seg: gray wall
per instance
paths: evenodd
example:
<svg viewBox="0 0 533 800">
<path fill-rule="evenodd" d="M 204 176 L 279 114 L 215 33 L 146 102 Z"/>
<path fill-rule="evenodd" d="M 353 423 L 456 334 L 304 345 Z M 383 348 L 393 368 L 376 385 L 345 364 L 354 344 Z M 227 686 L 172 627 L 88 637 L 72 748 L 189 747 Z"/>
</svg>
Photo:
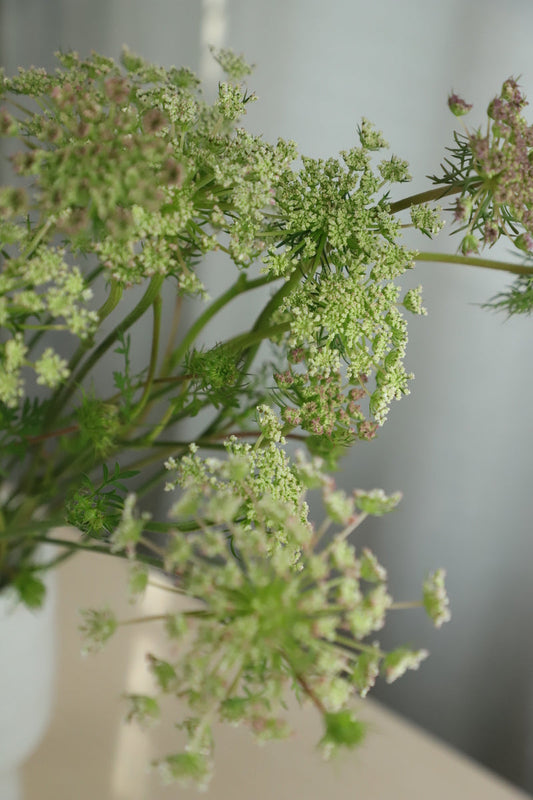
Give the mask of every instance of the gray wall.
<svg viewBox="0 0 533 800">
<path fill-rule="evenodd" d="M 433 656 L 415 673 L 376 693 L 385 702 L 515 782 L 533 792 L 532 522 L 532 320 L 507 321 L 476 306 L 507 285 L 505 276 L 455 266 L 419 265 L 409 282 L 424 284 L 429 317 L 411 322 L 408 366 L 417 376 L 410 396 L 394 407 L 376 442 L 357 445 L 338 476 L 341 485 L 404 491 L 404 500 L 395 514 L 367 525 L 358 537 L 373 545 L 389 568 L 396 597 L 411 599 L 430 567 L 446 567 L 454 619 L 439 632 L 434 632 L 421 613 L 399 612 L 384 640 L 429 647 Z M 203 39 L 229 44 L 258 64 L 251 84 L 261 98 L 249 113 L 249 126 L 269 138 L 293 137 L 307 155 L 327 156 L 351 145 L 362 114 L 383 129 L 395 152 L 411 161 L 414 192 L 426 186 L 423 175 L 437 171 L 454 126 L 445 101 L 452 87 L 475 103 L 480 124 L 487 103 L 507 76 L 521 74 L 524 87 L 533 98 L 533 59 L 531 52 L 533 5 L 525 0 L 419 0 L 363 2 L 359 0 L 214 0 L 202 3 L 198 0 L 96 0 L 73 2 L 54 0 L 0 0 L 2 61 L 11 71 L 19 63 L 52 66 L 51 52 L 58 47 L 102 51 L 117 57 L 122 43 L 163 64 L 184 63 L 207 72 Z M 225 269 L 217 263 L 212 289 L 226 281 Z M 456 249 L 443 231 L 438 249 Z M 227 325 L 241 331 L 246 325 L 233 314 Z M 506 247 L 493 255 L 506 257 Z"/>
</svg>

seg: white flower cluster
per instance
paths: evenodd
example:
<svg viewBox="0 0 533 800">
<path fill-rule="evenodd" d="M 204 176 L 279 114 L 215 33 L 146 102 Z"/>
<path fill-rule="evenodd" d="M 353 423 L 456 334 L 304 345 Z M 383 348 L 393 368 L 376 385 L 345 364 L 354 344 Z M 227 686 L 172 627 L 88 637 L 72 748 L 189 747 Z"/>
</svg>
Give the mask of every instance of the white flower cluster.
<svg viewBox="0 0 533 800">
<path fill-rule="evenodd" d="M 34 365 L 34 368 L 37 375 L 37 383 L 51 388 L 55 388 L 70 375 L 66 360 L 62 358 L 49 347 L 44 352 Z"/>
<path fill-rule="evenodd" d="M 413 266 L 414 253 L 397 243 L 401 233 L 400 224 L 377 193 L 382 190 L 384 179 L 390 182 L 408 180 L 406 164 L 395 157 L 380 164 L 381 179 L 372 172 L 369 152 L 387 144 L 365 119 L 360 130 L 361 147 L 342 154 L 344 161 L 303 158 L 303 169 L 298 173 L 289 172 L 281 176 L 277 197 L 280 239 L 286 243 L 284 248 L 269 247 L 264 262 L 274 276 L 284 275 L 293 282 L 298 264 L 305 278 L 286 293 L 281 306 L 290 327 L 287 337 L 287 346 L 304 351 L 309 380 L 324 379 L 338 371 L 340 363 L 346 363 L 346 375 L 351 385 L 359 387 L 363 376 L 375 376 L 375 388 L 370 393 L 370 413 L 378 424 L 384 424 L 391 401 L 409 393 L 408 382 L 413 376 L 405 370 L 403 363 L 407 342 L 407 327 L 399 309 L 401 291 L 392 281 Z M 415 303 L 416 293 L 407 297 L 404 307 L 424 313 Z M 317 415 L 315 428 L 327 428 Z"/>
<path fill-rule="evenodd" d="M 188 703 L 187 719 L 179 725 L 189 735 L 185 750 L 155 762 L 166 779 L 205 784 L 211 774 L 213 755 L 212 725 L 215 720 L 247 725 L 259 740 L 286 737 L 290 732 L 282 713 L 287 687 L 297 685 L 303 698 L 321 710 L 326 730 L 320 745 L 326 757 L 338 747 L 357 744 L 363 732 L 347 706 L 355 692 L 364 698 L 380 673 L 389 684 L 410 669 L 417 669 L 428 652 L 401 647 L 386 653 L 377 642 L 367 643 L 364 639 L 382 628 L 393 603 L 385 582 L 388 575 L 373 553 L 365 547 L 359 556 L 346 537 L 367 513 L 381 514 L 391 510 L 399 498 L 379 491 L 357 492 L 350 498 L 337 489 L 317 458 L 309 462 L 299 453 L 295 469 L 282 457 L 273 456 L 279 446 L 272 440 L 256 450 L 241 446 L 233 439 L 226 443 L 228 459 L 200 458 L 196 447 L 179 462 L 172 457 L 164 464 L 168 470 L 176 470 L 183 495 L 168 512 L 176 527 L 167 532 L 166 569 L 176 577 L 178 590 L 202 602 L 202 608 L 169 614 L 165 622 L 168 636 L 180 640 L 180 659 L 164 660 L 150 654 L 149 660 L 157 695 L 130 695 L 130 718 L 147 725 L 157 719 L 163 694 L 178 695 Z M 346 526 L 327 544 L 320 546 L 321 537 L 308 522 L 305 496 L 307 487 L 321 487 L 328 521 Z M 140 520 L 133 517 L 134 497 L 129 496 L 117 534 L 112 536 L 113 548 L 130 548 L 138 538 Z M 113 630 L 114 621 L 107 613 L 85 615 L 85 629 L 98 648 Z M 274 414 L 264 406 L 257 410 L 265 438 L 269 430 L 275 440 L 279 431 Z M 444 603 L 442 572 L 427 581 L 424 592 Z M 134 574 L 133 583 L 144 585 L 146 574 Z M 368 509 L 358 516 L 355 505 Z"/>
<path fill-rule="evenodd" d="M 23 367 L 34 367 L 38 383 L 54 389 L 69 376 L 67 362 L 49 346 L 34 363 L 27 358 L 29 348 L 22 331 L 28 327 L 26 320 L 31 319 L 30 328 L 45 330 L 50 327 L 68 330 L 83 340 L 95 333 L 98 320 L 97 312 L 85 308 L 92 296 L 92 290 L 86 287 L 84 277 L 77 267 L 68 265 L 64 258 L 65 252 L 58 248 L 40 245 L 29 259 L 19 256 L 5 260 L 0 278 L 0 323 L 4 329 L 14 331 L 13 336 L 0 346 L 0 400 L 11 408 L 16 408 L 24 394 Z M 23 241 L 18 244 L 23 249 Z"/>
<path fill-rule="evenodd" d="M 5 344 L 0 347 L 1 366 L 0 375 L 0 400 L 6 404 L 9 408 L 16 408 L 20 400 L 24 395 L 24 383 L 21 373 L 21 369 L 25 362 L 25 356 L 27 352 L 27 348 L 23 341 L 23 337 L 21 333 L 17 333 L 13 338 L 8 340 Z"/>
<path fill-rule="evenodd" d="M 139 514 L 135 512 L 137 499 L 135 493 L 130 493 L 125 499 L 120 521 L 110 539 L 112 552 L 119 552 L 125 550 L 130 556 L 134 555 L 136 547 L 141 537 L 145 524 L 151 517 L 150 512 L 143 512 Z"/>
</svg>

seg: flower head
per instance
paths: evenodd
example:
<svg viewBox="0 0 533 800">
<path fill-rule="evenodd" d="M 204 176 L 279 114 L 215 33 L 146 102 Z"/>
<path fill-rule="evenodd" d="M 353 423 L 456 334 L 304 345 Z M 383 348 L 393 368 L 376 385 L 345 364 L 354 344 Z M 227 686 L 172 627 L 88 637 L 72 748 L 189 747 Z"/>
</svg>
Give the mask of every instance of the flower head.
<svg viewBox="0 0 533 800">
<path fill-rule="evenodd" d="M 446 161 L 442 178 L 433 177 L 434 182 L 464 186 L 455 206 L 455 218 L 466 230 L 459 246 L 465 256 L 485 245 L 491 246 L 503 235 L 508 235 L 518 248 L 528 250 L 528 237 L 533 238 L 533 128 L 521 114 L 527 103 L 516 80 L 511 78 L 505 81 L 499 94 L 491 102 L 487 110 L 488 129 L 468 131 L 466 136 L 455 134 L 456 147 L 450 149 L 454 158 Z M 453 94 L 448 101 L 453 113 L 460 116 L 472 107 Z"/>
<path fill-rule="evenodd" d="M 456 93 L 452 93 L 448 98 L 448 105 L 450 109 L 455 116 L 462 116 L 468 113 L 472 109 L 472 104 L 467 103 L 460 97 Z"/>
</svg>

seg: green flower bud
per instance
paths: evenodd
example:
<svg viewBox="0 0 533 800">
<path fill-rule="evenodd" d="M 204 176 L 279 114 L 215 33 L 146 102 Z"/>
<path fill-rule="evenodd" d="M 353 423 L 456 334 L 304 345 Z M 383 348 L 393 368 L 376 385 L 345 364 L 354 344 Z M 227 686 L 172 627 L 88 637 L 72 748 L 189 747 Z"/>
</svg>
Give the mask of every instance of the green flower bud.
<svg viewBox="0 0 533 800">
<path fill-rule="evenodd" d="M 388 496 L 384 493 L 382 489 L 374 489 L 367 492 L 360 490 L 355 490 L 354 494 L 355 498 L 356 504 L 361 511 L 374 516 L 380 516 L 393 510 L 398 504 L 402 498 L 400 491 Z"/>
<path fill-rule="evenodd" d="M 387 683 L 392 683 L 400 677 L 409 669 L 416 670 L 420 664 L 429 654 L 427 650 L 412 651 L 405 648 L 399 648 L 386 655 L 383 660 L 382 667 L 385 677 Z"/>
<path fill-rule="evenodd" d="M 160 714 L 159 704 L 155 698 L 146 695 L 136 694 L 130 694 L 125 697 L 130 702 L 130 709 L 126 717 L 127 722 L 135 721 L 143 725 L 149 726 L 158 721 Z"/>
<path fill-rule="evenodd" d="M 464 256 L 474 252 L 477 253 L 478 251 L 478 241 L 473 234 L 467 234 L 463 239 L 461 243 L 461 250 Z"/>
<path fill-rule="evenodd" d="M 102 649 L 105 643 L 114 633 L 117 627 L 117 621 L 115 616 L 111 610 L 107 608 L 100 610 L 84 609 L 80 611 L 83 621 L 79 628 L 86 641 L 85 645 L 82 652 L 86 653 L 91 652 L 96 652 Z"/>
<path fill-rule="evenodd" d="M 356 719 L 352 711 L 348 710 L 344 710 L 336 712 L 323 714 L 323 719 L 325 726 L 325 732 L 319 744 L 324 753 L 324 757 L 329 757 L 340 747 L 345 747 L 352 748 L 361 743 L 365 735 L 366 729 L 365 724 Z"/>
<path fill-rule="evenodd" d="M 434 623 L 435 627 L 439 627 L 445 622 L 450 621 L 449 600 L 446 592 L 444 580 L 446 573 L 444 569 L 440 569 L 430 574 L 423 585 L 423 604 L 426 611 Z"/>
<path fill-rule="evenodd" d="M 529 253 L 533 248 L 533 239 L 529 233 L 522 233 L 516 237 L 513 241 L 516 247 L 524 251 Z"/>
</svg>

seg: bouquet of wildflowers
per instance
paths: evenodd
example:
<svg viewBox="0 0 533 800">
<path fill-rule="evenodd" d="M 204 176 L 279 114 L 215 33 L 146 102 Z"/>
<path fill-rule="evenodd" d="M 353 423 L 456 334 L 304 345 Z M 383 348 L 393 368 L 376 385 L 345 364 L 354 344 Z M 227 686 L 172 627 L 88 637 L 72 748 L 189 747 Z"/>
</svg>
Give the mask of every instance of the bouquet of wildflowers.
<svg viewBox="0 0 533 800">
<path fill-rule="evenodd" d="M 459 133 L 429 191 L 391 203 L 390 186 L 411 180 L 406 162 L 388 152 L 384 137 L 363 118 L 355 147 L 327 160 L 300 158 L 292 141 L 269 144 L 238 125 L 254 95 L 244 87 L 251 68 L 228 50 L 213 54 L 227 75 L 213 104 L 203 101 L 197 78 L 187 69 L 155 67 L 125 49 L 120 64 L 96 54 L 83 61 L 76 53 L 58 54 L 60 66 L 53 74 L 34 68 L 0 79 L 0 126 L 14 173 L 12 184 L 0 187 L 0 469 L 3 482 L 0 510 L 0 587 L 12 587 L 27 605 L 37 607 L 43 600 L 42 570 L 82 549 L 128 560 L 132 597 L 142 593 L 157 568 L 170 575 L 169 590 L 195 600 L 194 607 L 161 618 L 169 638 L 180 642 L 177 662 L 149 654 L 154 694 L 130 696 L 128 718 L 145 722 L 157 718 L 164 697 L 186 700 L 188 715 L 180 721 L 185 745 L 156 762 L 165 778 L 206 784 L 212 768 L 214 720 L 246 724 L 259 741 L 288 735 L 283 701 L 288 690 L 313 703 L 325 723 L 320 745 L 325 755 L 360 741 L 364 731 L 352 708 L 353 696 L 364 697 L 380 675 L 390 682 L 419 665 L 428 652 L 401 647 L 385 653 L 376 637 L 389 611 L 412 604 L 396 603 L 388 592 L 386 570 L 368 548 L 356 548 L 349 537 L 367 516 L 390 513 L 401 498 L 376 489 L 339 490 L 330 474 L 351 445 L 375 437 L 393 402 L 408 394 L 412 375 L 405 368 L 408 314 L 424 314 L 420 287 L 403 292 L 399 278 L 418 261 L 443 260 L 506 270 L 518 276 L 509 291 L 491 302 L 513 314 L 533 308 L 532 129 L 522 117 L 524 99 L 515 81 L 509 79 L 488 109 L 488 130 Z M 270 285 L 270 297 L 247 332 L 201 347 L 197 342 L 205 327 L 237 297 Z M 442 228 L 440 200 L 450 201 L 460 239 L 459 256 L 413 251 L 401 244 L 401 228 L 411 225 L 430 238 Z M 442 568 L 427 576 L 417 600 L 437 627 L 450 618 Z M 226 290 L 210 299 L 196 267 L 210 251 L 222 251 L 233 266 Z M 82 612 L 87 650 L 98 650 L 123 622 L 108 609 Z M 506 235 L 520 249 L 521 263 L 503 263 L 472 255 Z M 142 370 L 132 368 L 130 331 L 145 316 L 152 331 Z M 174 495 L 169 515 L 157 520 L 142 507 L 142 497 L 157 485 Z M 109 370 L 106 394 L 97 394 L 91 379 L 109 352 L 119 356 L 121 369 Z M 175 426 L 196 416 L 206 424 L 193 441 L 178 438 Z M 179 315 L 188 298 L 202 298 L 204 310 L 187 326 Z M 322 494 L 323 520 L 309 520 L 308 493 Z M 58 554 L 46 564 L 35 555 L 42 542 L 54 545 Z M 170 300 L 173 316 L 168 337 L 163 341 L 163 311 Z M 471 106 L 452 94 L 450 109 L 461 117 Z M 67 524 L 78 533 L 63 538 L 56 528 Z"/>
</svg>

